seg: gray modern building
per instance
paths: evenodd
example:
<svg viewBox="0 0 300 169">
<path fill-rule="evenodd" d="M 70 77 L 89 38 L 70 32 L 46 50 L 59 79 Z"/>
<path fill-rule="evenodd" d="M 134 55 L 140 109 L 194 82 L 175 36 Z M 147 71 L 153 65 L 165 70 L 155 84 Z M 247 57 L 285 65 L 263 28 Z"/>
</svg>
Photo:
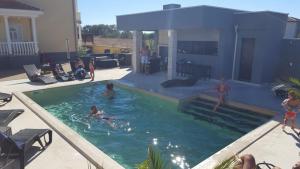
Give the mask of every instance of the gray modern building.
<svg viewBox="0 0 300 169">
<path fill-rule="evenodd" d="M 219 78 L 223 77 L 240 81 L 255 83 L 271 82 L 274 78 L 279 67 L 281 44 L 285 33 L 288 16 L 288 14 L 268 11 L 261 11 L 253 12 L 209 6 L 199 6 L 182 8 L 176 4 L 164 5 L 163 10 L 141 13 L 117 16 L 117 26 L 119 30 L 129 31 L 133 31 L 133 70 L 138 73 L 140 58 L 139 52 L 142 46 L 142 31 L 156 31 L 156 38 L 157 52 L 161 55 L 167 55 L 168 59 L 168 78 L 172 79 L 176 77 L 176 62 L 182 59 L 190 60 L 192 63 L 211 66 L 213 78 Z"/>
</svg>

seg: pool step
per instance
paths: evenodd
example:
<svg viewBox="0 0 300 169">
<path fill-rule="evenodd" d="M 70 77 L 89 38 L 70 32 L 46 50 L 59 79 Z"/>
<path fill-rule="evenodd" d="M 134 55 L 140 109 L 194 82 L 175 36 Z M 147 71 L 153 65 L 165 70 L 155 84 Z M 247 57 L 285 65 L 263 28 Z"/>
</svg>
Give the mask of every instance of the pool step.
<svg viewBox="0 0 300 169">
<path fill-rule="evenodd" d="M 247 118 L 243 118 L 222 112 L 217 112 L 219 111 L 213 112 L 212 109 L 208 109 L 204 107 L 202 107 L 191 105 L 187 105 L 186 109 L 188 110 L 191 109 L 198 112 L 204 111 L 209 114 L 213 116 L 217 116 L 221 118 L 225 121 L 232 121 L 238 124 L 245 124 L 253 127 L 257 127 L 257 126 L 262 124 L 264 122 L 260 121 L 256 121 L 250 120 Z"/>
<path fill-rule="evenodd" d="M 239 127 L 224 121 L 216 116 L 215 117 L 207 115 L 209 114 L 207 113 L 202 113 L 198 111 L 191 110 L 188 110 L 184 111 L 184 113 L 192 115 L 194 115 L 195 118 L 198 119 L 209 122 L 210 123 L 214 123 L 212 124 L 217 125 L 224 128 L 227 128 L 234 131 L 245 134 L 246 133 L 250 131 L 250 129 L 244 128 L 246 127 L 242 128 Z"/>
<path fill-rule="evenodd" d="M 254 116 L 259 115 L 260 118 L 263 117 L 266 119 L 270 119 L 272 117 L 271 115 L 261 114 L 258 113 L 253 111 L 240 108 L 225 104 L 226 105 L 222 105 L 218 108 L 221 109 L 227 109 L 237 112 L 242 112 L 242 114 L 247 115 Z M 207 100 L 200 98 L 196 98 L 195 101 L 199 101 L 203 102 L 207 104 L 213 104 L 215 107 L 216 102 L 208 100 Z"/>
<path fill-rule="evenodd" d="M 225 127 L 238 132 L 242 133 L 246 133 L 259 126 L 263 124 L 267 121 L 271 119 L 271 116 L 259 114 L 255 112 L 227 105 L 221 105 L 214 113 L 213 109 L 216 104 L 215 102 L 207 100 L 200 98 L 196 98 L 181 105 L 181 111 L 185 113 L 190 114 L 195 116 L 195 118 L 207 121 L 213 123 L 222 127 Z"/>
<path fill-rule="evenodd" d="M 233 115 L 241 118 L 245 118 L 249 120 L 259 121 L 263 122 L 271 118 L 267 118 L 256 113 L 246 113 L 247 110 L 239 111 L 238 111 L 235 109 L 230 109 L 229 107 L 221 106 L 217 109 L 217 113 L 218 112 L 226 114 L 235 114 Z M 189 103 L 192 105 L 194 105 L 200 107 L 205 107 L 205 108 L 213 110 L 213 109 L 216 104 L 217 103 L 208 103 L 201 101 L 196 100 L 195 102 L 194 100 Z"/>
</svg>

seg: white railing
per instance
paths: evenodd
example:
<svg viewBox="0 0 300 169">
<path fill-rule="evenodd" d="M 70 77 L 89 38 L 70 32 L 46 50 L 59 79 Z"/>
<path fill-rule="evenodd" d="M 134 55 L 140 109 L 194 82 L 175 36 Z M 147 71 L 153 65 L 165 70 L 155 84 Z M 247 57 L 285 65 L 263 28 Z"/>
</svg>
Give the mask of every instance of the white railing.
<svg viewBox="0 0 300 169">
<path fill-rule="evenodd" d="M 0 55 L 12 55 L 16 56 L 29 55 L 34 55 L 38 54 L 37 43 L 33 42 L 13 42 L 9 43 L 5 42 L 0 42 Z"/>
<path fill-rule="evenodd" d="M 9 47 L 8 43 L 6 43 L 0 42 L 0 55 L 9 55 Z"/>
</svg>

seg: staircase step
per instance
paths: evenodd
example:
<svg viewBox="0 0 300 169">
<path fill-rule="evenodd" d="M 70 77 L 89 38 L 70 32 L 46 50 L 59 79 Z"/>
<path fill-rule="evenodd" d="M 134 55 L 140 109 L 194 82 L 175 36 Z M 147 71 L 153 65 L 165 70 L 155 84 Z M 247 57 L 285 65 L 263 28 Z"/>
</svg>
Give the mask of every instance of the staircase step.
<svg viewBox="0 0 300 169">
<path fill-rule="evenodd" d="M 249 110 L 236 107 L 229 105 L 225 104 L 223 105 L 222 105 L 218 108 L 223 109 L 221 108 L 225 109 L 234 110 L 237 112 L 243 112 L 243 114 L 252 115 L 252 116 L 255 115 L 259 115 L 260 118 L 263 117 L 267 119 L 270 119 L 272 116 L 264 114 L 260 114 L 256 112 Z M 216 102 L 208 100 L 207 100 L 200 98 L 195 98 L 197 99 L 193 99 L 195 100 L 203 102 L 208 103 L 215 105 L 216 103 Z"/>
<path fill-rule="evenodd" d="M 271 117 L 266 117 L 260 114 L 253 112 L 250 113 L 252 114 L 245 112 L 248 110 L 244 110 L 238 111 L 235 109 L 227 108 L 229 107 L 220 106 L 217 111 L 219 112 L 228 113 L 226 114 L 231 114 L 246 118 L 253 120 L 256 120 L 264 122 L 265 121 L 269 120 Z M 190 104 L 197 105 L 201 107 L 205 107 L 213 109 L 216 103 L 209 103 L 202 101 L 196 101 L 192 100 Z"/>
<path fill-rule="evenodd" d="M 197 112 L 192 110 L 186 110 L 188 111 L 184 111 L 184 113 L 192 115 L 194 115 L 195 118 L 198 119 L 212 123 L 221 127 L 224 127 L 237 132 L 245 134 L 246 133 L 250 131 L 251 130 L 247 130 L 247 128 L 243 127 L 244 128 L 237 127 L 228 123 L 227 123 L 221 119 L 214 117 L 209 116 L 204 113 Z"/>
<path fill-rule="evenodd" d="M 254 120 L 251 120 L 243 118 L 239 118 L 235 116 L 227 114 L 228 113 L 222 113 L 217 111 L 215 112 L 211 110 L 213 109 L 207 109 L 207 108 L 190 105 L 188 105 L 186 109 L 183 111 L 191 109 L 197 111 L 203 111 L 208 113 L 209 115 L 214 116 L 218 116 L 226 121 L 231 121 L 229 122 L 245 125 L 249 125 L 255 128 L 256 127 L 262 124 L 263 124 L 263 122 Z"/>
</svg>

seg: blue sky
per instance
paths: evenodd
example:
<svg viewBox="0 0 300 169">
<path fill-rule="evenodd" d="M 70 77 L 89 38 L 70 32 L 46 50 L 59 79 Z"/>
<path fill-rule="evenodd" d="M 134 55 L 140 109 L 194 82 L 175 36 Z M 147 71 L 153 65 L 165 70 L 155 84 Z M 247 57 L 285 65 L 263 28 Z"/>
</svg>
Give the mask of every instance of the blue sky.
<svg viewBox="0 0 300 169">
<path fill-rule="evenodd" d="M 82 25 L 93 24 L 116 24 L 116 15 L 120 15 L 134 13 L 150 11 L 156 10 L 160 10 L 164 4 L 172 3 L 176 3 L 180 4 L 184 7 L 202 5 L 209 5 L 230 8 L 246 10 L 253 11 L 268 10 L 281 12 L 288 13 L 292 16 L 300 18 L 300 0 L 78 0 L 79 9 L 82 15 Z"/>
</svg>

